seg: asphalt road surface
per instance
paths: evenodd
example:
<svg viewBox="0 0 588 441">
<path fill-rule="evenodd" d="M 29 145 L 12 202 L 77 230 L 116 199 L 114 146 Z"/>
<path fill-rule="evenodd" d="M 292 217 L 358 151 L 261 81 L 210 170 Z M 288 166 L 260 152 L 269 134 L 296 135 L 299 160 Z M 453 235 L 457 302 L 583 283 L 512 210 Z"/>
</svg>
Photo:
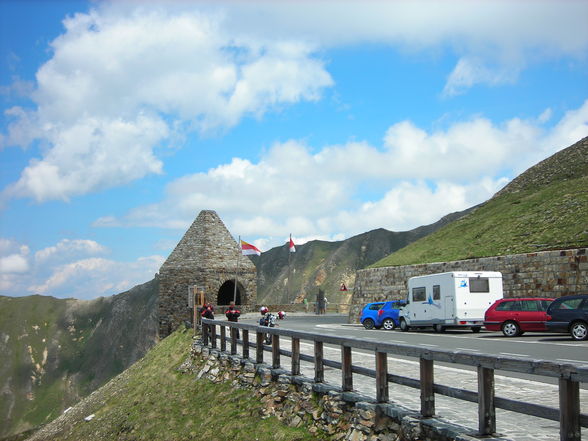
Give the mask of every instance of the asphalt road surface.
<svg viewBox="0 0 588 441">
<path fill-rule="evenodd" d="M 390 331 L 379 329 L 366 330 L 359 324 L 348 324 L 347 316 L 335 315 L 291 315 L 279 323 L 280 327 L 337 336 L 405 344 L 429 348 L 468 351 L 483 354 L 525 357 L 529 359 L 544 360 L 566 363 L 575 363 L 588 364 L 588 341 L 579 342 L 571 340 L 570 336 L 566 334 L 529 333 L 513 338 L 507 338 L 500 332 L 491 332 L 483 330 L 479 333 L 474 333 L 469 330 L 448 330 L 443 333 L 436 333 L 432 330 L 412 330 L 404 333 L 398 329 Z M 558 379 L 500 371 L 502 375 L 555 384 Z M 254 323 L 258 320 L 255 315 L 248 315 L 241 322 Z M 464 366 L 450 365 L 455 368 L 472 370 Z M 582 384 L 582 388 L 587 389 L 588 385 Z"/>
</svg>

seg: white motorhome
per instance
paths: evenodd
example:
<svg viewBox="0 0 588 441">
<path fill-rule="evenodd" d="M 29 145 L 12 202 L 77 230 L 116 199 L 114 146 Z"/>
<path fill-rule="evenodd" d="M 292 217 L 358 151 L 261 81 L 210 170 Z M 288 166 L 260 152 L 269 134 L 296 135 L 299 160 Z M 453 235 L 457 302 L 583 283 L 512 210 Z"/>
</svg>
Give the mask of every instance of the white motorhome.
<svg viewBox="0 0 588 441">
<path fill-rule="evenodd" d="M 474 332 L 479 332 L 483 324 L 485 311 L 497 300 L 503 298 L 502 276 L 501 272 L 448 272 L 409 278 L 407 304 L 400 312 L 400 329 L 407 332 L 410 328 L 433 327 L 436 332 L 442 332 L 447 328 L 457 328 L 462 327 L 469 328 Z"/>
</svg>

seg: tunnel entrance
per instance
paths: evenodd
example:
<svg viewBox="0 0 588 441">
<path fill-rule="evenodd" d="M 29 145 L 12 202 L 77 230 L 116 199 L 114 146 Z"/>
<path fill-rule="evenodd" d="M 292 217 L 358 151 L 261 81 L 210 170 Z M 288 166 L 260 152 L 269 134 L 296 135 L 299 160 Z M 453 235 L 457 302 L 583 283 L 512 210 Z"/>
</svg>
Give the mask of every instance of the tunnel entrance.
<svg viewBox="0 0 588 441">
<path fill-rule="evenodd" d="M 234 292 L 235 284 L 233 280 L 228 280 L 222 284 L 218 292 L 217 301 L 217 305 L 229 305 L 231 301 L 233 301 L 235 293 Z M 244 290 L 243 286 L 237 281 L 237 289 L 235 302 L 236 306 L 241 304 L 242 293 L 245 291 Z"/>
</svg>

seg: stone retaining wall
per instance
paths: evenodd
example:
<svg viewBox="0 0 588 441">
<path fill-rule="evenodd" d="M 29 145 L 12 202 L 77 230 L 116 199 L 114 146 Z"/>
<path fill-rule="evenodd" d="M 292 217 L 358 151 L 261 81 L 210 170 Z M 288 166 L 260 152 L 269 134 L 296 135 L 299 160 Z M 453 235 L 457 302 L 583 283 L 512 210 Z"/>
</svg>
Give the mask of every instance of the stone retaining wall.
<svg viewBox="0 0 588 441">
<path fill-rule="evenodd" d="M 434 418 L 419 418 L 418 413 L 397 405 L 389 404 L 377 404 L 369 398 L 353 392 L 343 392 L 336 387 L 323 383 L 313 383 L 311 379 L 300 376 L 292 376 L 282 369 L 272 369 L 264 364 L 255 364 L 250 360 L 206 347 L 197 342 L 193 346 L 190 358 L 183 363 L 179 370 L 187 374 L 192 374 L 198 379 L 206 379 L 215 383 L 230 382 L 233 386 L 251 390 L 263 404 L 261 418 L 275 416 L 285 424 L 294 427 L 304 426 L 319 438 L 346 441 L 472 441 L 477 439 L 466 434 L 469 429 Z"/>
<path fill-rule="evenodd" d="M 550 251 L 464 260 L 448 262 L 368 269 L 357 271 L 352 301 L 349 313 L 349 322 L 356 322 L 363 306 L 369 302 L 407 298 L 407 281 L 411 277 L 429 274 L 456 271 L 498 271 L 502 273 L 505 297 L 558 297 L 567 295 L 588 293 L 588 258 L 585 247 L 580 249 Z"/>
</svg>

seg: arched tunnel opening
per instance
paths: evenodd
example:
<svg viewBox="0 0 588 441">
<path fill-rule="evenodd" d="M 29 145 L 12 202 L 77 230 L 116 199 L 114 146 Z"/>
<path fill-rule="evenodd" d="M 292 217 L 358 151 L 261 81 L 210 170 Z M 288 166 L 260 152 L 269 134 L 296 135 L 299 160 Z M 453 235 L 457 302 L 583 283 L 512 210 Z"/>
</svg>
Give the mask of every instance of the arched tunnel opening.
<svg viewBox="0 0 588 441">
<path fill-rule="evenodd" d="M 242 296 L 243 288 L 237 281 L 236 299 L 235 296 L 235 282 L 232 280 L 228 280 L 222 284 L 219 290 L 217 298 L 217 305 L 229 305 L 231 301 L 235 300 L 235 305 L 240 305 Z"/>
</svg>

